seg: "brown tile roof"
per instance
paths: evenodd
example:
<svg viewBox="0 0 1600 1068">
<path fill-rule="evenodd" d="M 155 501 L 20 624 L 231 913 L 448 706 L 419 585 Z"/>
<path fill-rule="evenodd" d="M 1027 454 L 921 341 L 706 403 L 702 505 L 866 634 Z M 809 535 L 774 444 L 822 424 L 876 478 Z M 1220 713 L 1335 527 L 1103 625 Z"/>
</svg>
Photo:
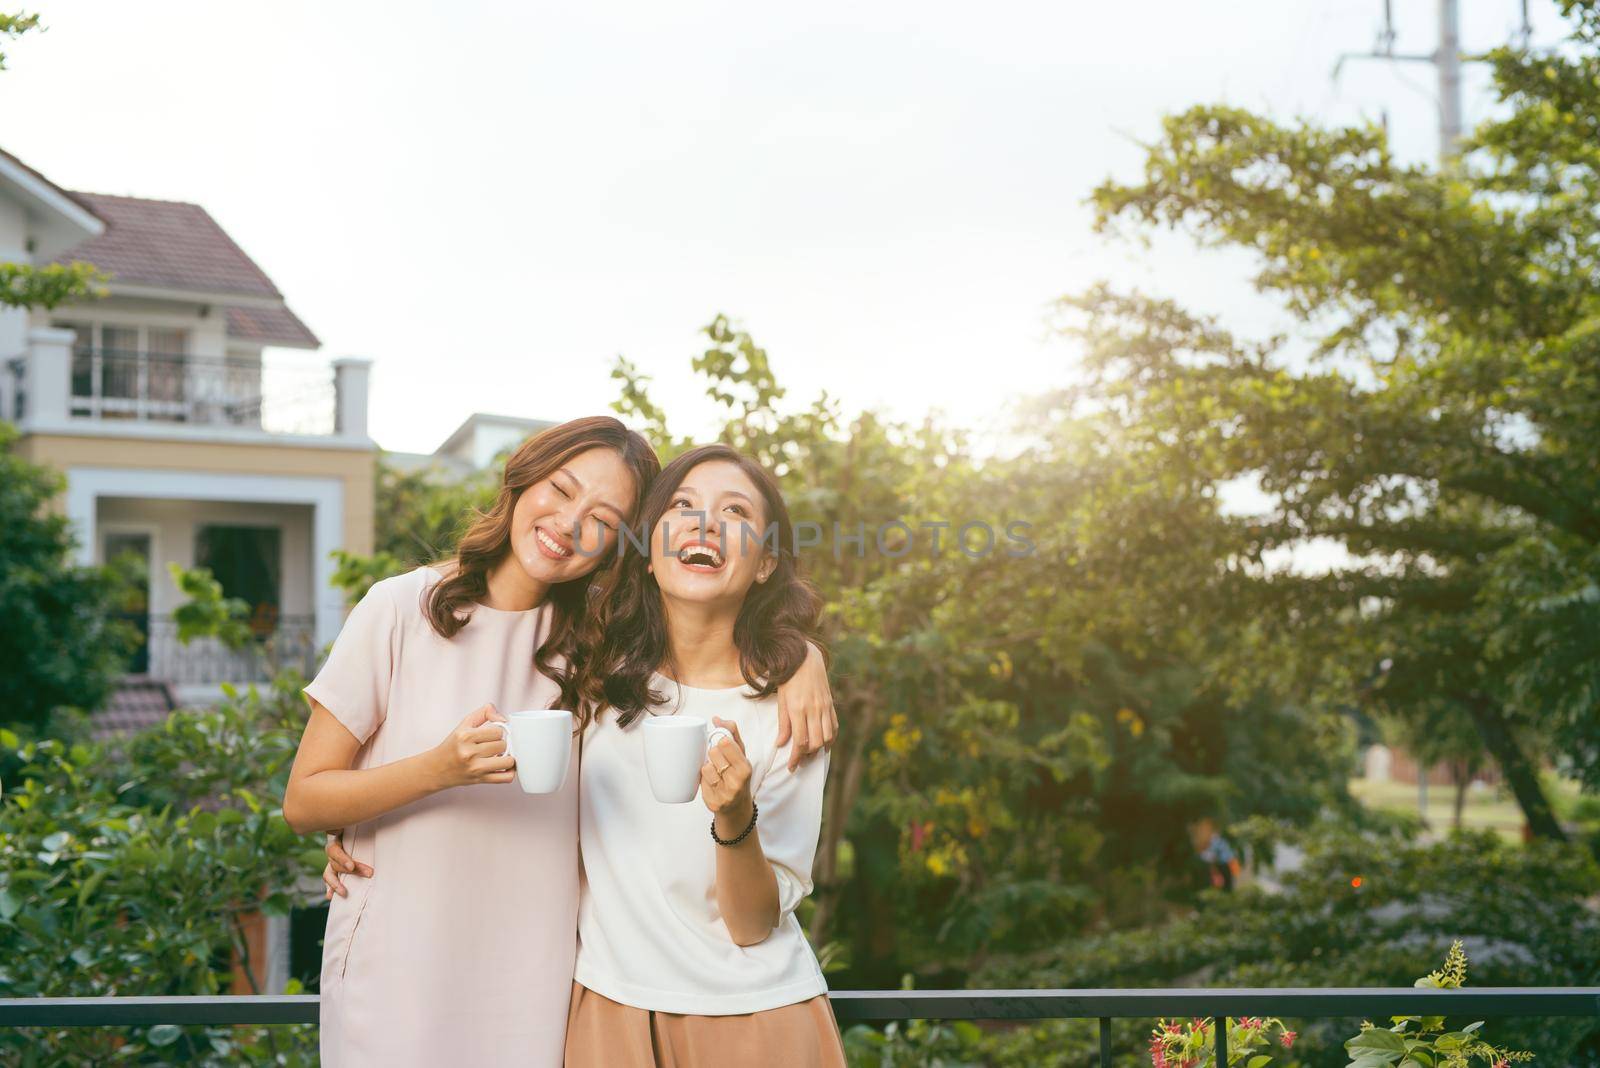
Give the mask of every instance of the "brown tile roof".
<svg viewBox="0 0 1600 1068">
<path fill-rule="evenodd" d="M 319 347 L 321 343 L 305 324 L 286 306 L 270 308 L 249 307 L 227 307 L 227 337 L 267 344 L 276 344 L 309 348 Z"/>
<path fill-rule="evenodd" d="M 226 296 L 230 294 L 281 301 L 283 296 L 264 272 L 198 204 L 79 192 L 69 194 L 105 222 L 105 232 L 63 253 L 56 261 L 86 260 L 112 275 L 112 284 L 136 285 Z M 275 307 L 227 308 L 229 336 L 251 341 L 318 347 L 316 336 L 282 303 Z"/>
<path fill-rule="evenodd" d="M 78 192 L 73 195 L 106 223 L 106 232 L 64 253 L 59 260 L 83 259 L 112 274 L 114 282 L 208 293 L 227 293 L 281 299 L 281 294 L 266 275 L 198 204 Z"/>
<path fill-rule="evenodd" d="M 128 675 L 119 680 L 103 708 L 94 714 L 91 721 L 93 738 L 99 743 L 129 734 L 163 722 L 178 707 L 174 695 L 166 682 L 146 676 Z"/>
</svg>

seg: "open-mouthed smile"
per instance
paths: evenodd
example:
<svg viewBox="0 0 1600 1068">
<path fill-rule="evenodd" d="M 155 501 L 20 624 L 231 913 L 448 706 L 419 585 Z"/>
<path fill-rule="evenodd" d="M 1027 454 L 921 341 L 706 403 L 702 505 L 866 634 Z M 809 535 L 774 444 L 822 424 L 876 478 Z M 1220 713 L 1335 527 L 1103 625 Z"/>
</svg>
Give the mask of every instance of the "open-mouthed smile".
<svg viewBox="0 0 1600 1068">
<path fill-rule="evenodd" d="M 720 549 L 708 542 L 696 540 L 679 548 L 677 556 L 680 563 L 691 570 L 705 572 L 716 572 L 724 565 L 725 559 Z"/>
<path fill-rule="evenodd" d="M 574 550 L 553 536 L 542 527 L 535 527 L 535 539 L 541 552 L 550 559 L 563 560 L 573 555 Z"/>
</svg>

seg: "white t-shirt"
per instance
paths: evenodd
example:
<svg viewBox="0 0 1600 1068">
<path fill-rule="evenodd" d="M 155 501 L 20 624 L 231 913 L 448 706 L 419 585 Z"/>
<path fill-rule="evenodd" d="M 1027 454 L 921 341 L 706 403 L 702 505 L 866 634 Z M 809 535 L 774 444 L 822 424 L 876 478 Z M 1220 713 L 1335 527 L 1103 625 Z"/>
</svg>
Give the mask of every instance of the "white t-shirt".
<svg viewBox="0 0 1600 1068">
<path fill-rule="evenodd" d="M 589 727 L 583 738 L 580 789 L 580 841 L 584 875 L 580 892 L 577 982 L 611 1000 L 642 1009 L 693 1015 L 741 1015 L 801 1002 L 826 992 L 826 982 L 793 910 L 812 889 L 812 868 L 819 836 L 828 755 L 822 752 L 791 773 L 775 742 L 779 724 L 777 698 L 752 699 L 748 687 L 714 690 L 682 686 L 657 674 L 651 688 L 668 699 L 651 712 L 736 721 L 752 768 L 752 794 L 760 810 L 756 833 L 778 881 L 781 920 L 765 941 L 744 948 L 734 943 L 720 915 L 715 892 L 716 846 L 709 835 L 712 815 L 699 796 L 685 804 L 658 803 L 650 790 L 644 762 L 643 716 L 624 730 L 611 709 Z"/>
</svg>

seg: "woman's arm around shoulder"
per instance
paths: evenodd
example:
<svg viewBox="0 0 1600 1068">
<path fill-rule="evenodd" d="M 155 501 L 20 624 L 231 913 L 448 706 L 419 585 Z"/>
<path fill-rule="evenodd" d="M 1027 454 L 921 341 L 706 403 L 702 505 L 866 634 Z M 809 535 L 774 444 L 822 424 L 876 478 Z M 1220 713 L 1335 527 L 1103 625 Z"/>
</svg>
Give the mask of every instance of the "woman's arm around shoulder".
<svg viewBox="0 0 1600 1068">
<path fill-rule="evenodd" d="M 839 723 L 828 678 L 827 660 L 817 644 L 808 641 L 806 660 L 790 679 L 778 687 L 779 726 L 776 746 L 780 748 L 794 740 L 787 764 L 791 770 L 798 767 L 803 760 L 831 746 L 838 732 Z"/>
</svg>

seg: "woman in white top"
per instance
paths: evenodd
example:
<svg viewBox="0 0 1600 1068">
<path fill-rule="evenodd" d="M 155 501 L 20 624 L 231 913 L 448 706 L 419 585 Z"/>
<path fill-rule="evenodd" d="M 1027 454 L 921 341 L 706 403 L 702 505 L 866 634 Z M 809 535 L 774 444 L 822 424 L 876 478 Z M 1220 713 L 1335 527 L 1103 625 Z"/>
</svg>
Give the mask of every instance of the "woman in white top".
<svg viewBox="0 0 1600 1068">
<path fill-rule="evenodd" d="M 692 450 L 667 465 L 641 506 L 639 526 L 649 539 L 647 553 L 630 546 L 599 594 L 600 608 L 579 640 L 584 652 L 578 686 L 585 725 L 579 810 L 582 864 L 578 953 L 565 1060 L 569 1068 L 659 1065 L 844 1065 L 843 1050 L 822 972 L 793 911 L 810 890 L 827 768 L 826 755 L 792 769 L 779 750 L 776 688 L 802 666 L 821 607 L 817 592 L 798 575 L 789 516 L 775 481 L 765 470 L 729 447 L 717 445 Z M 728 729 L 701 767 L 700 804 L 662 804 L 652 795 L 644 764 L 644 719 L 689 714 Z"/>
</svg>

